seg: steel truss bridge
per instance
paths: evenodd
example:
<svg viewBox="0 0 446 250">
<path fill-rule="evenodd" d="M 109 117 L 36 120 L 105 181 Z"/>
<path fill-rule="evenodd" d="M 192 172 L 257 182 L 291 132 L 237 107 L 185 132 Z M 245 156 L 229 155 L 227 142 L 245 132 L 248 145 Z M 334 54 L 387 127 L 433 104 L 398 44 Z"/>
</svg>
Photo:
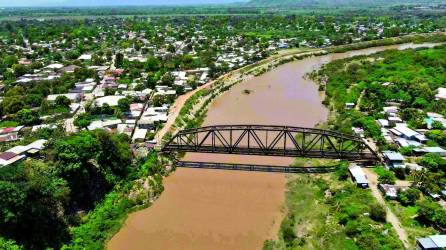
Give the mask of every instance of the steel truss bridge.
<svg viewBox="0 0 446 250">
<path fill-rule="evenodd" d="M 313 128 L 293 127 L 289 126 L 247 125 L 219 125 L 183 130 L 174 135 L 164 146 L 161 150 L 164 153 L 184 153 L 188 152 L 209 153 L 228 154 L 251 155 L 272 156 L 317 158 L 338 159 L 352 161 L 374 162 L 378 160 L 377 154 L 359 136 L 346 135 L 338 132 Z M 197 163 L 184 164 L 184 166 L 193 167 L 198 167 Z M 202 162 L 202 168 L 213 168 L 212 166 L 206 166 Z M 177 165 L 181 167 L 181 162 Z"/>
</svg>

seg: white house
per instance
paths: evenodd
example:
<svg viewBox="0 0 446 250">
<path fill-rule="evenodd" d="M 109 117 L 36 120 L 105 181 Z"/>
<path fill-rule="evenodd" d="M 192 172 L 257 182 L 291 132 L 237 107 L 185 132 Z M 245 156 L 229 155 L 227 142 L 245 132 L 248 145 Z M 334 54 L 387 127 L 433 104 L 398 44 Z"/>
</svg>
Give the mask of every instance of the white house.
<svg viewBox="0 0 446 250">
<path fill-rule="evenodd" d="M 349 171 L 353 179 L 357 185 L 358 187 L 367 188 L 369 185 L 368 180 L 365 174 L 361 168 L 362 167 L 355 165 L 353 165 L 349 167 Z"/>
<path fill-rule="evenodd" d="M 95 104 L 99 107 L 101 107 L 105 104 L 107 104 L 110 106 L 117 106 L 119 101 L 120 100 L 125 98 L 125 96 L 121 95 L 116 95 L 112 96 L 108 96 L 100 97 L 95 100 Z"/>
<path fill-rule="evenodd" d="M 53 102 L 60 96 L 64 96 L 68 98 L 71 102 L 78 102 L 82 99 L 82 95 L 78 93 L 68 93 L 66 94 L 55 94 L 49 95 L 48 94 L 47 99 L 49 102 Z"/>
<path fill-rule="evenodd" d="M 437 100 L 446 100 L 446 88 L 441 87 L 436 90 L 437 94 L 435 96 Z"/>
</svg>

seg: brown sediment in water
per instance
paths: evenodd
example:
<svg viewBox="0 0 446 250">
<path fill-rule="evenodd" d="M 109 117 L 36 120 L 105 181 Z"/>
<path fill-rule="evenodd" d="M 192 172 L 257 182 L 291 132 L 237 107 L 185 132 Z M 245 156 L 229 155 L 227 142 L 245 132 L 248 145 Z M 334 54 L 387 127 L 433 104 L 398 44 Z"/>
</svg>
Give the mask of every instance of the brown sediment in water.
<svg viewBox="0 0 446 250">
<path fill-rule="evenodd" d="M 270 232 L 271 224 L 276 217 L 280 217 L 280 207 L 284 197 L 283 188 L 285 184 L 284 178 L 280 175 L 234 171 L 179 169 L 165 181 L 166 189 L 162 196 L 154 203 L 151 209 L 133 213 L 127 220 L 126 225 L 114 239 L 110 245 L 109 249 L 257 249 L 261 248 L 266 235 L 273 235 L 277 232 Z"/>
<path fill-rule="evenodd" d="M 108 244 L 108 249 L 261 249 L 264 240 L 272 238 L 277 234 L 281 219 L 281 208 L 284 201 L 285 183 L 285 175 L 279 174 L 215 170 L 179 169 L 164 181 L 165 190 L 160 197 L 151 207 L 130 215 L 124 226 Z M 271 71 L 235 86 L 214 101 L 210 106 L 204 125 L 244 124 L 281 125 L 311 127 L 326 120 L 328 111 L 321 103 L 322 99 L 316 84 L 305 78 L 306 74 L 332 60 L 359 55 L 370 54 L 387 49 L 402 49 L 421 46 L 402 44 L 308 58 L 283 65 Z M 185 160 L 236 163 L 287 165 L 293 161 L 289 158 L 227 155 L 187 154 Z M 252 90 L 250 95 L 242 95 L 244 89 Z"/>
</svg>

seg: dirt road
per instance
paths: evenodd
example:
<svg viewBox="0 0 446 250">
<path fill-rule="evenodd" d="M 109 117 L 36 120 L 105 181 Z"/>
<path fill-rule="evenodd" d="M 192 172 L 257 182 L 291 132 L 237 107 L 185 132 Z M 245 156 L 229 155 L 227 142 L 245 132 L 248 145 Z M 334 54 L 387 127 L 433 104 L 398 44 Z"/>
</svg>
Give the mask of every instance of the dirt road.
<svg viewBox="0 0 446 250">
<path fill-rule="evenodd" d="M 411 249 L 411 247 L 408 240 L 408 236 L 407 233 L 403 227 L 402 227 L 400 222 L 398 218 L 391 210 L 386 204 L 384 199 L 380 191 L 379 191 L 377 186 L 378 182 L 378 178 L 376 173 L 374 173 L 372 169 L 363 169 L 367 176 L 372 194 L 375 197 L 379 204 L 383 205 L 386 208 L 387 214 L 386 218 L 387 222 L 391 223 L 391 224 L 395 230 L 399 238 L 403 243 L 404 247 L 407 249 Z"/>
</svg>

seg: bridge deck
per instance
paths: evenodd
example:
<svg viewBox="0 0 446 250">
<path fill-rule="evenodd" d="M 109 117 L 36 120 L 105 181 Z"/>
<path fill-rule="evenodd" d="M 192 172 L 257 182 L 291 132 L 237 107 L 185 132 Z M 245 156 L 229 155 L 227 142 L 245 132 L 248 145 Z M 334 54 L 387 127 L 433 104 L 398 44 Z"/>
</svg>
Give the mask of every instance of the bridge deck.
<svg viewBox="0 0 446 250">
<path fill-rule="evenodd" d="M 263 165 L 247 164 L 237 164 L 217 163 L 203 162 L 181 161 L 176 162 L 176 166 L 181 167 L 190 168 L 213 169 L 229 170 L 252 171 L 264 172 L 279 173 L 326 173 L 333 172 L 337 170 L 337 166 L 331 167 L 300 167 L 278 166 Z"/>
</svg>

